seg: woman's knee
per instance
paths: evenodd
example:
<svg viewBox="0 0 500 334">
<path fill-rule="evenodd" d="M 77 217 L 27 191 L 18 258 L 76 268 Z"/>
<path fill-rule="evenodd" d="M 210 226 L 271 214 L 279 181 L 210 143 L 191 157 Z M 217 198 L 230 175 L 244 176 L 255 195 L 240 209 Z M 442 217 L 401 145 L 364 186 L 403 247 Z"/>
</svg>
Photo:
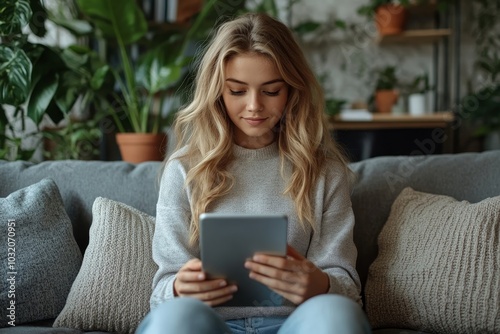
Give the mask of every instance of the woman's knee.
<svg viewBox="0 0 500 334">
<path fill-rule="evenodd" d="M 314 297 L 300 305 L 292 314 L 289 318 L 289 327 L 297 328 L 297 332 L 302 332 L 299 328 L 302 326 L 309 328 L 314 327 L 317 333 L 330 333 L 333 328 L 339 333 L 370 333 L 371 331 L 367 318 L 359 304 L 349 298 L 339 295 L 326 294 Z"/>
<path fill-rule="evenodd" d="M 191 298 L 181 297 L 169 300 L 159 305 L 148 314 L 141 323 L 137 331 L 138 334 L 159 333 L 169 333 L 169 329 L 175 330 L 170 332 L 180 333 L 187 329 L 187 334 L 198 328 L 218 328 L 222 322 L 217 314 L 213 309 L 197 299 Z"/>
</svg>

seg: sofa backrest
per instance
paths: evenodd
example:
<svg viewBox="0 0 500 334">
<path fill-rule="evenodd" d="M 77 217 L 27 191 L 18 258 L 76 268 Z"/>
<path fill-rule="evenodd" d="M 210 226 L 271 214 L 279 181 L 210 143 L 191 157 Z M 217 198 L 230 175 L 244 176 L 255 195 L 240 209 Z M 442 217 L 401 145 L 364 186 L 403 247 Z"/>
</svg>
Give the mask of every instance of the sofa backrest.
<svg viewBox="0 0 500 334">
<path fill-rule="evenodd" d="M 377 256 L 377 238 L 389 215 L 392 204 L 403 188 L 409 186 L 418 191 L 451 196 L 459 200 L 466 200 L 472 203 L 478 202 L 486 198 L 500 195 L 500 150 L 477 153 L 468 153 L 403 157 L 379 157 L 361 161 L 350 165 L 358 177 L 352 193 L 352 203 L 356 221 L 354 232 L 354 239 L 358 249 L 358 260 L 357 267 L 363 286 L 366 280 L 369 266 Z"/>
<path fill-rule="evenodd" d="M 88 233 L 92 220 L 92 207 L 94 200 L 98 197 L 105 197 L 127 204 L 153 216 L 156 214 L 156 203 L 158 198 L 159 184 L 158 179 L 161 162 L 149 162 L 136 165 L 120 161 L 115 162 L 66 160 L 64 161 L 48 161 L 37 164 L 19 161 L 13 162 L 0 162 L 0 197 L 5 197 L 12 192 L 35 183 L 44 178 L 52 178 L 58 186 L 65 205 L 66 211 L 73 224 L 75 238 L 83 253 L 88 243 Z"/>
<path fill-rule="evenodd" d="M 448 195 L 461 200 L 477 202 L 485 198 L 500 195 L 500 151 L 489 152 L 407 157 L 378 157 L 351 164 L 351 168 L 357 175 L 357 180 L 352 192 L 352 201 L 356 222 L 354 233 L 355 242 L 358 248 L 358 260 L 357 267 L 362 283 L 366 280 L 369 266 L 377 256 L 377 238 L 388 217 L 393 201 L 404 187 L 410 186 L 419 191 Z M 149 162 L 135 165 L 123 162 L 81 161 L 55 161 L 36 164 L 25 162 L 0 162 L 0 197 L 5 197 L 12 192 L 32 184 L 48 176 L 57 183 L 64 201 L 66 210 L 73 224 L 76 239 L 83 252 L 88 242 L 88 231 L 92 221 L 92 205 L 96 197 L 104 197 L 125 203 L 151 215 L 155 216 L 158 193 L 159 162 Z"/>
</svg>

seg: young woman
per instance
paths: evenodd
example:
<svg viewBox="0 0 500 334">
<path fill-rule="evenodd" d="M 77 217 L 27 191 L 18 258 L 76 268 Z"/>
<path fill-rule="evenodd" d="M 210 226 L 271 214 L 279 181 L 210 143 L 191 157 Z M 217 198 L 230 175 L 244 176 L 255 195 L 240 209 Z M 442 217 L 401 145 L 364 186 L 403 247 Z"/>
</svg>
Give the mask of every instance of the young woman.
<svg viewBox="0 0 500 334">
<path fill-rule="evenodd" d="M 153 243 L 153 257 L 159 268 L 154 278 L 151 300 L 152 311 L 139 326 L 138 333 L 362 333 L 371 331 L 360 305 L 360 283 L 355 267 L 357 253 L 352 236 L 354 221 L 350 200 L 349 171 L 344 158 L 332 140 L 326 124 L 322 90 L 289 29 L 282 23 L 264 14 L 247 14 L 221 25 L 200 61 L 193 101 L 177 114 L 176 133 L 179 142 L 178 149 L 167 162 L 162 175 Z M 199 215 L 204 212 L 239 213 L 280 213 L 289 217 L 287 258 L 258 254 L 244 264 L 251 278 L 269 287 L 289 302 L 283 306 L 229 307 L 221 305 L 230 299 L 238 288 L 222 279 L 207 279 L 202 269 L 198 245 Z"/>
</svg>

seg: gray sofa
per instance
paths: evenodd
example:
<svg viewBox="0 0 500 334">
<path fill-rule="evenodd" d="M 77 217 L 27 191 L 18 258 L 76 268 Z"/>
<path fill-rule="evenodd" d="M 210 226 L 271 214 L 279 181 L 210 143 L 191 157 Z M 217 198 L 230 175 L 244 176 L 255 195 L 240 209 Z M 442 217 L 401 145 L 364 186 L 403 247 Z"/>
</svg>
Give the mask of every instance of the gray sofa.
<svg viewBox="0 0 500 334">
<path fill-rule="evenodd" d="M 486 198 L 500 195 L 500 151 L 489 152 L 407 157 L 378 157 L 351 164 L 352 169 L 357 175 L 357 180 L 353 190 L 352 199 L 356 219 L 355 232 L 355 241 L 359 251 L 357 267 L 362 283 L 366 282 L 369 267 L 377 255 L 377 238 L 389 215 L 391 205 L 403 188 L 410 186 L 416 190 L 437 194 L 445 194 L 460 200 L 476 202 Z M 15 191 L 48 177 L 53 179 L 60 190 L 66 211 L 72 221 L 75 238 L 83 254 L 89 240 L 89 228 L 92 222 L 92 204 L 97 197 L 104 197 L 125 203 L 154 216 L 158 190 L 158 170 L 161 163 L 151 162 L 134 165 L 122 162 L 78 161 L 55 161 L 36 164 L 25 162 L 0 162 L 0 197 L 5 197 Z M 0 328 L 0 334 L 19 333 L 81 333 L 77 329 L 50 329 L 51 319 L 31 324 L 19 324 L 15 327 Z M 396 329 L 376 329 L 375 333 L 419 333 L 404 328 Z"/>
</svg>

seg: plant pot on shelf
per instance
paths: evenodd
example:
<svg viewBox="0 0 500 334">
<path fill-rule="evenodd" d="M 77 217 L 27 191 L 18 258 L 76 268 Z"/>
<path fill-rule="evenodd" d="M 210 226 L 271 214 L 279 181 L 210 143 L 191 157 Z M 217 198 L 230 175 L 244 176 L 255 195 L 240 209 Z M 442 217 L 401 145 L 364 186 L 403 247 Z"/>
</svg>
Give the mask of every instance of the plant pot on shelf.
<svg viewBox="0 0 500 334">
<path fill-rule="evenodd" d="M 164 133 L 157 134 L 147 133 L 117 133 L 116 138 L 123 161 L 134 163 L 139 163 L 147 161 L 162 161 L 166 151 L 167 135 Z"/>
<path fill-rule="evenodd" d="M 376 108 L 377 112 L 382 113 L 390 113 L 392 112 L 392 108 L 396 103 L 398 99 L 399 95 L 397 91 L 392 89 L 390 90 L 377 90 L 375 94 L 375 98 Z"/>
<path fill-rule="evenodd" d="M 380 35 L 392 35 L 401 33 L 403 31 L 406 19 L 406 9 L 401 5 L 390 4 L 386 4 L 378 7 L 375 13 L 375 21 L 377 29 Z"/>
</svg>

